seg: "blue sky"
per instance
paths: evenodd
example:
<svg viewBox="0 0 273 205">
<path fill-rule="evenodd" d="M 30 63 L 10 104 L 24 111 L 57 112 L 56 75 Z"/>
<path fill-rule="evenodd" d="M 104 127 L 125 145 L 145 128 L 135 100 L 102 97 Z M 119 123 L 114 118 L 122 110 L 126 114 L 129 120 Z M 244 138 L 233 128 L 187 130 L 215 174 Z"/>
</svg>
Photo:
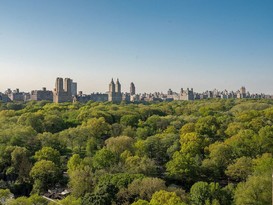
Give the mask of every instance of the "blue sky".
<svg viewBox="0 0 273 205">
<path fill-rule="evenodd" d="M 105 92 L 112 77 L 119 78 L 122 85 L 122 91 L 129 91 L 129 82 L 134 82 L 138 92 L 166 91 L 170 88 L 177 92 L 182 88 L 192 87 L 197 91 L 211 90 L 215 88 L 232 90 L 236 90 L 245 85 L 250 92 L 261 92 L 273 94 L 273 0 L 267 0 L 171 0 L 53 0 L 0 0 L 0 91 L 10 88 L 14 89 L 18 87 L 22 90 L 28 91 L 46 86 L 49 89 L 53 89 L 56 77 L 69 77 L 78 83 L 78 88 L 86 93 L 98 91 Z"/>
</svg>

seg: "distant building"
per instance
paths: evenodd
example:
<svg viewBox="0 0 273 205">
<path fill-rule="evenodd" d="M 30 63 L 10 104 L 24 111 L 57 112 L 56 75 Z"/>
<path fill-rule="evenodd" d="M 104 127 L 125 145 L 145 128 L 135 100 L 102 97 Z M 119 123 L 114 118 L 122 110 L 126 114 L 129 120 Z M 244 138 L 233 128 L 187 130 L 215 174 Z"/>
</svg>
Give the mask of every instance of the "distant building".
<svg viewBox="0 0 273 205">
<path fill-rule="evenodd" d="M 71 84 L 71 92 L 72 96 L 76 96 L 77 94 L 77 83 L 72 81 Z"/>
<path fill-rule="evenodd" d="M 24 93 L 19 91 L 18 87 L 17 89 L 13 91 L 12 92 L 9 88 L 5 93 L 8 97 L 10 100 L 11 101 L 24 101 L 25 97 L 24 99 Z"/>
<path fill-rule="evenodd" d="M 117 78 L 116 85 L 113 80 L 114 79 L 112 79 L 109 85 L 108 101 L 114 102 L 116 103 L 120 103 L 122 100 L 121 85 L 118 79 Z"/>
<path fill-rule="evenodd" d="M 131 96 L 136 94 L 136 90 L 135 86 L 133 82 L 131 82 L 130 87 L 130 94 Z"/>
<path fill-rule="evenodd" d="M 240 98 L 246 98 L 246 89 L 243 85 L 240 90 L 240 96 L 241 94 Z"/>
<path fill-rule="evenodd" d="M 72 80 L 69 78 L 65 78 L 63 83 L 63 78 L 57 78 L 56 81 L 55 88 L 53 92 L 53 102 L 57 103 L 68 102 L 72 102 L 72 92 L 71 94 Z"/>
<path fill-rule="evenodd" d="M 181 89 L 180 96 L 180 100 L 194 100 L 194 93 L 192 88 L 191 91 L 188 87 L 187 90 L 184 90 L 182 87 Z"/>
<path fill-rule="evenodd" d="M 73 97 L 73 101 L 75 102 L 76 101 L 83 103 L 85 103 L 89 101 L 99 102 L 103 102 L 108 101 L 108 94 L 98 93 L 92 93 L 89 95 L 85 95 L 81 93 L 83 92 L 80 92 L 79 95 Z"/>
<path fill-rule="evenodd" d="M 135 95 L 131 95 L 130 98 L 131 103 L 132 102 L 136 102 L 140 101 L 140 95 L 136 94 Z"/>
<path fill-rule="evenodd" d="M 0 101 L 5 102 L 9 102 L 10 100 L 7 94 L 1 93 L 0 94 Z"/>
<path fill-rule="evenodd" d="M 170 88 L 167 92 L 168 97 L 169 96 L 172 96 L 173 94 L 173 92 Z"/>
<path fill-rule="evenodd" d="M 39 101 L 45 100 L 48 101 L 52 102 L 53 100 L 53 92 L 48 90 L 47 91 L 45 87 L 43 87 L 42 90 L 32 90 L 30 94 L 30 100 Z"/>
<path fill-rule="evenodd" d="M 122 93 L 122 101 L 129 102 L 130 102 L 130 98 L 131 100 L 130 96 L 132 96 L 128 93 Z"/>
</svg>

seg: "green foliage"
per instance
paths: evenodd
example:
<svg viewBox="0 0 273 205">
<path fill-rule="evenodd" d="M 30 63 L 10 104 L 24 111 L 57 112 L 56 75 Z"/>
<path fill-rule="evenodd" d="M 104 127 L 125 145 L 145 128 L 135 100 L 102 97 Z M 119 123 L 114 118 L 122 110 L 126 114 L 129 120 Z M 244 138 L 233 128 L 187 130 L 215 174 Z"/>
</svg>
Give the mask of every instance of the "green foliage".
<svg viewBox="0 0 273 205">
<path fill-rule="evenodd" d="M 60 179 L 60 170 L 52 161 L 42 160 L 35 163 L 30 172 L 30 175 L 33 180 L 34 180 L 33 193 L 40 193 L 45 191 L 49 188 L 54 186 Z"/>
<path fill-rule="evenodd" d="M 32 166 L 31 163 L 28 158 L 28 152 L 26 148 L 20 147 L 16 147 L 11 154 L 11 164 L 13 169 L 14 167 L 14 171 L 18 176 L 18 180 L 21 182 L 27 182 L 29 178 L 29 173 L 31 169 Z"/>
<path fill-rule="evenodd" d="M 96 152 L 95 156 L 93 158 L 93 167 L 96 169 L 107 169 L 109 168 L 117 162 L 117 156 L 112 152 L 111 151 L 104 148 Z"/>
<path fill-rule="evenodd" d="M 6 204 L 9 200 L 13 198 L 13 194 L 11 193 L 9 189 L 0 189 L 0 204 Z"/>
<path fill-rule="evenodd" d="M 173 192 L 169 192 L 162 190 L 154 193 L 150 202 L 150 205 L 185 205 L 185 203 L 176 195 L 177 194 Z"/>
<path fill-rule="evenodd" d="M 253 167 L 252 163 L 252 159 L 247 157 L 243 157 L 236 159 L 236 161 L 232 164 L 230 164 L 227 168 L 226 172 L 225 172 L 227 176 L 228 176 L 232 179 L 236 181 L 242 181 L 246 180 L 246 179 L 252 172 Z"/>
<path fill-rule="evenodd" d="M 191 188 L 190 192 L 191 196 L 191 200 L 193 204 L 197 205 L 201 204 L 205 204 L 205 202 L 210 196 L 209 188 L 209 184 L 206 182 L 196 182 Z"/>
<path fill-rule="evenodd" d="M 130 205 L 149 205 L 150 203 L 149 202 L 145 200 L 140 199 L 135 202 Z"/>
<path fill-rule="evenodd" d="M 36 195 L 32 195 L 32 196 L 28 198 L 24 196 L 23 197 L 19 197 L 15 199 L 12 199 L 7 202 L 7 205 L 47 205 L 48 203 L 48 201 L 40 196 Z"/>
<path fill-rule="evenodd" d="M 35 153 L 34 158 L 35 159 L 38 161 L 45 160 L 51 161 L 53 162 L 57 165 L 61 164 L 60 163 L 60 153 L 56 150 L 50 147 L 43 147 L 43 148 Z"/>
<path fill-rule="evenodd" d="M 66 198 L 59 201 L 57 202 L 63 205 L 79 205 L 83 204 L 81 202 L 81 198 L 77 198 L 70 195 L 66 197 Z M 52 203 L 52 205 L 56 204 L 57 203 Z"/>
<path fill-rule="evenodd" d="M 120 136 L 118 137 L 112 137 L 108 139 L 105 141 L 106 147 L 106 148 L 114 153 L 118 154 L 119 155 L 126 150 L 131 151 L 132 151 L 133 147 L 133 142 L 135 141 L 131 138 L 126 136 Z"/>
<path fill-rule="evenodd" d="M 126 188 L 127 188 L 130 183 L 131 183 L 136 179 L 140 179 L 144 178 L 145 175 L 139 174 L 120 173 L 119 173 L 115 174 L 108 174 L 104 175 L 99 178 L 98 184 L 110 184 L 114 186 L 119 189 Z"/>
<path fill-rule="evenodd" d="M 120 124 L 125 126 L 129 126 L 133 127 L 137 126 L 139 118 L 139 116 L 135 115 L 123 115 L 120 120 Z"/>
<path fill-rule="evenodd" d="M 44 131 L 54 133 L 58 132 L 64 129 L 65 128 L 65 124 L 63 119 L 61 118 L 59 113 L 57 112 L 55 113 L 53 115 L 53 113 L 50 115 L 46 115 L 44 118 L 43 123 L 44 127 Z"/>
<path fill-rule="evenodd" d="M 271 176 L 273 169 L 273 105 L 272 100 L 246 99 L 209 99 L 196 101 L 181 101 L 132 104 L 122 103 L 118 105 L 109 102 L 67 103 L 54 104 L 47 102 L 0 103 L 0 188 L 11 190 L 6 196 L 3 191 L 4 198 L 11 193 L 17 198 L 9 201 L 14 204 L 44 204 L 43 199 L 36 195 L 29 195 L 34 193 L 42 194 L 50 188 L 64 187 L 69 189 L 73 192 L 68 198 L 58 201 L 63 204 L 117 204 L 188 204 L 221 205 L 244 204 L 271 204 Z"/>
<path fill-rule="evenodd" d="M 199 181 L 201 182 L 197 182 L 191 187 L 190 192 L 191 199 L 192 203 L 196 205 L 203 204 L 220 204 L 220 201 L 222 197 L 222 192 L 220 187 L 218 183 L 210 183 Z"/>
<path fill-rule="evenodd" d="M 197 176 L 200 169 L 200 160 L 197 155 L 197 157 L 190 156 L 192 155 L 190 154 L 185 154 L 181 152 L 177 151 L 178 152 L 175 152 L 172 158 L 166 165 L 168 176 L 175 179 L 180 181 L 187 182 L 194 180 Z"/>
<path fill-rule="evenodd" d="M 69 184 L 68 184 L 72 191 L 73 196 L 77 197 L 76 198 L 84 196 L 86 193 L 90 193 L 93 191 L 94 185 L 94 176 L 91 168 L 87 166 L 82 166 L 84 167 L 73 167 L 73 169 L 71 170 L 69 170 Z"/>
<path fill-rule="evenodd" d="M 255 205 L 266 205 L 271 204 L 272 200 L 271 195 L 272 197 L 272 192 L 271 185 L 272 187 L 272 182 L 271 173 L 270 175 L 252 176 L 248 178 L 246 182 L 243 182 L 239 183 L 237 189 L 236 188 L 234 199 L 235 197 L 235 204 L 238 205 L 252 204 Z"/>
<path fill-rule="evenodd" d="M 71 157 L 70 158 L 68 162 L 67 161 L 68 172 L 74 171 L 75 170 L 82 165 L 82 160 L 78 154 L 75 154 Z"/>
<path fill-rule="evenodd" d="M 126 201 L 130 201 L 133 202 L 137 200 L 138 199 L 143 199 L 149 201 L 151 200 L 153 194 L 157 191 L 164 190 L 168 188 L 165 185 L 165 181 L 161 180 L 163 179 L 155 178 L 151 178 L 147 177 L 145 178 L 139 179 L 135 179 L 132 183 L 127 186 L 129 187 L 125 189 L 121 189 L 117 195 L 120 198 L 126 199 Z"/>
<path fill-rule="evenodd" d="M 129 156 L 125 161 L 125 167 L 127 171 L 127 172 L 131 173 L 135 173 L 135 174 L 139 173 L 140 174 L 144 174 L 149 176 L 153 176 L 156 174 L 156 170 L 157 168 L 156 164 L 152 159 L 145 157 L 133 156 Z"/>
</svg>

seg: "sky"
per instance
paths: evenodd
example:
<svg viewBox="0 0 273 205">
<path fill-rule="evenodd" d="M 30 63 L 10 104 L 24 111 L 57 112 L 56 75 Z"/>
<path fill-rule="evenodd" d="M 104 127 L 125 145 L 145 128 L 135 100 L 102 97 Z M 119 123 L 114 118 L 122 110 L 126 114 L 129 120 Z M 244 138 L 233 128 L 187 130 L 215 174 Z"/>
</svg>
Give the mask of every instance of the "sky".
<svg viewBox="0 0 273 205">
<path fill-rule="evenodd" d="M 170 88 L 174 91 L 179 92 L 180 88 L 192 88 L 198 92 L 215 89 L 224 90 L 237 90 L 242 86 L 252 93 L 260 93 L 273 94 L 273 0 L 130 0 L 0 0 L 0 91 L 2 92 L 9 88 L 13 89 L 18 88 L 23 91 L 37 90 L 45 87 L 52 91 L 57 77 L 68 77 L 78 83 L 78 89 L 86 93 L 107 91 L 111 78 L 119 78 L 123 92 L 128 92 L 130 83 L 134 82 L 137 92 L 166 92 Z"/>
</svg>

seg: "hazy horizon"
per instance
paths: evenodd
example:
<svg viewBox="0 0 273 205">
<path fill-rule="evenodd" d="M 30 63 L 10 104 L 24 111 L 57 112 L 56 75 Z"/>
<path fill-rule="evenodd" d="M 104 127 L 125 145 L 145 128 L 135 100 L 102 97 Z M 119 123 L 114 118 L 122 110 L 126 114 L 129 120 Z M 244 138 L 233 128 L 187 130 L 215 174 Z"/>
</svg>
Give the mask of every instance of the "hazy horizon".
<svg viewBox="0 0 273 205">
<path fill-rule="evenodd" d="M 268 0 L 262 1 L 253 0 L 245 1 L 204 1 L 172 0 L 168 1 L 158 0 L 134 0 L 130 1 L 120 0 L 80 1 L 64 0 L 54 1 L 16 0 L 10 1 L 0 0 L 0 91 L 4 92 L 8 88 L 14 89 L 18 88 L 23 91 L 37 90 L 45 87 L 51 91 L 54 87 L 56 77 L 69 77 L 78 83 L 78 89 L 86 93 L 107 91 L 111 78 L 119 78 L 123 92 L 128 92 L 131 81 L 135 83 L 137 93 L 144 92 L 166 92 L 170 88 L 177 93 L 181 88 L 192 88 L 196 91 L 200 92 L 213 89 L 235 91 L 243 86 L 252 93 L 260 93 L 273 94 L 273 85 L 272 81 L 273 71 L 273 1 Z"/>
</svg>

